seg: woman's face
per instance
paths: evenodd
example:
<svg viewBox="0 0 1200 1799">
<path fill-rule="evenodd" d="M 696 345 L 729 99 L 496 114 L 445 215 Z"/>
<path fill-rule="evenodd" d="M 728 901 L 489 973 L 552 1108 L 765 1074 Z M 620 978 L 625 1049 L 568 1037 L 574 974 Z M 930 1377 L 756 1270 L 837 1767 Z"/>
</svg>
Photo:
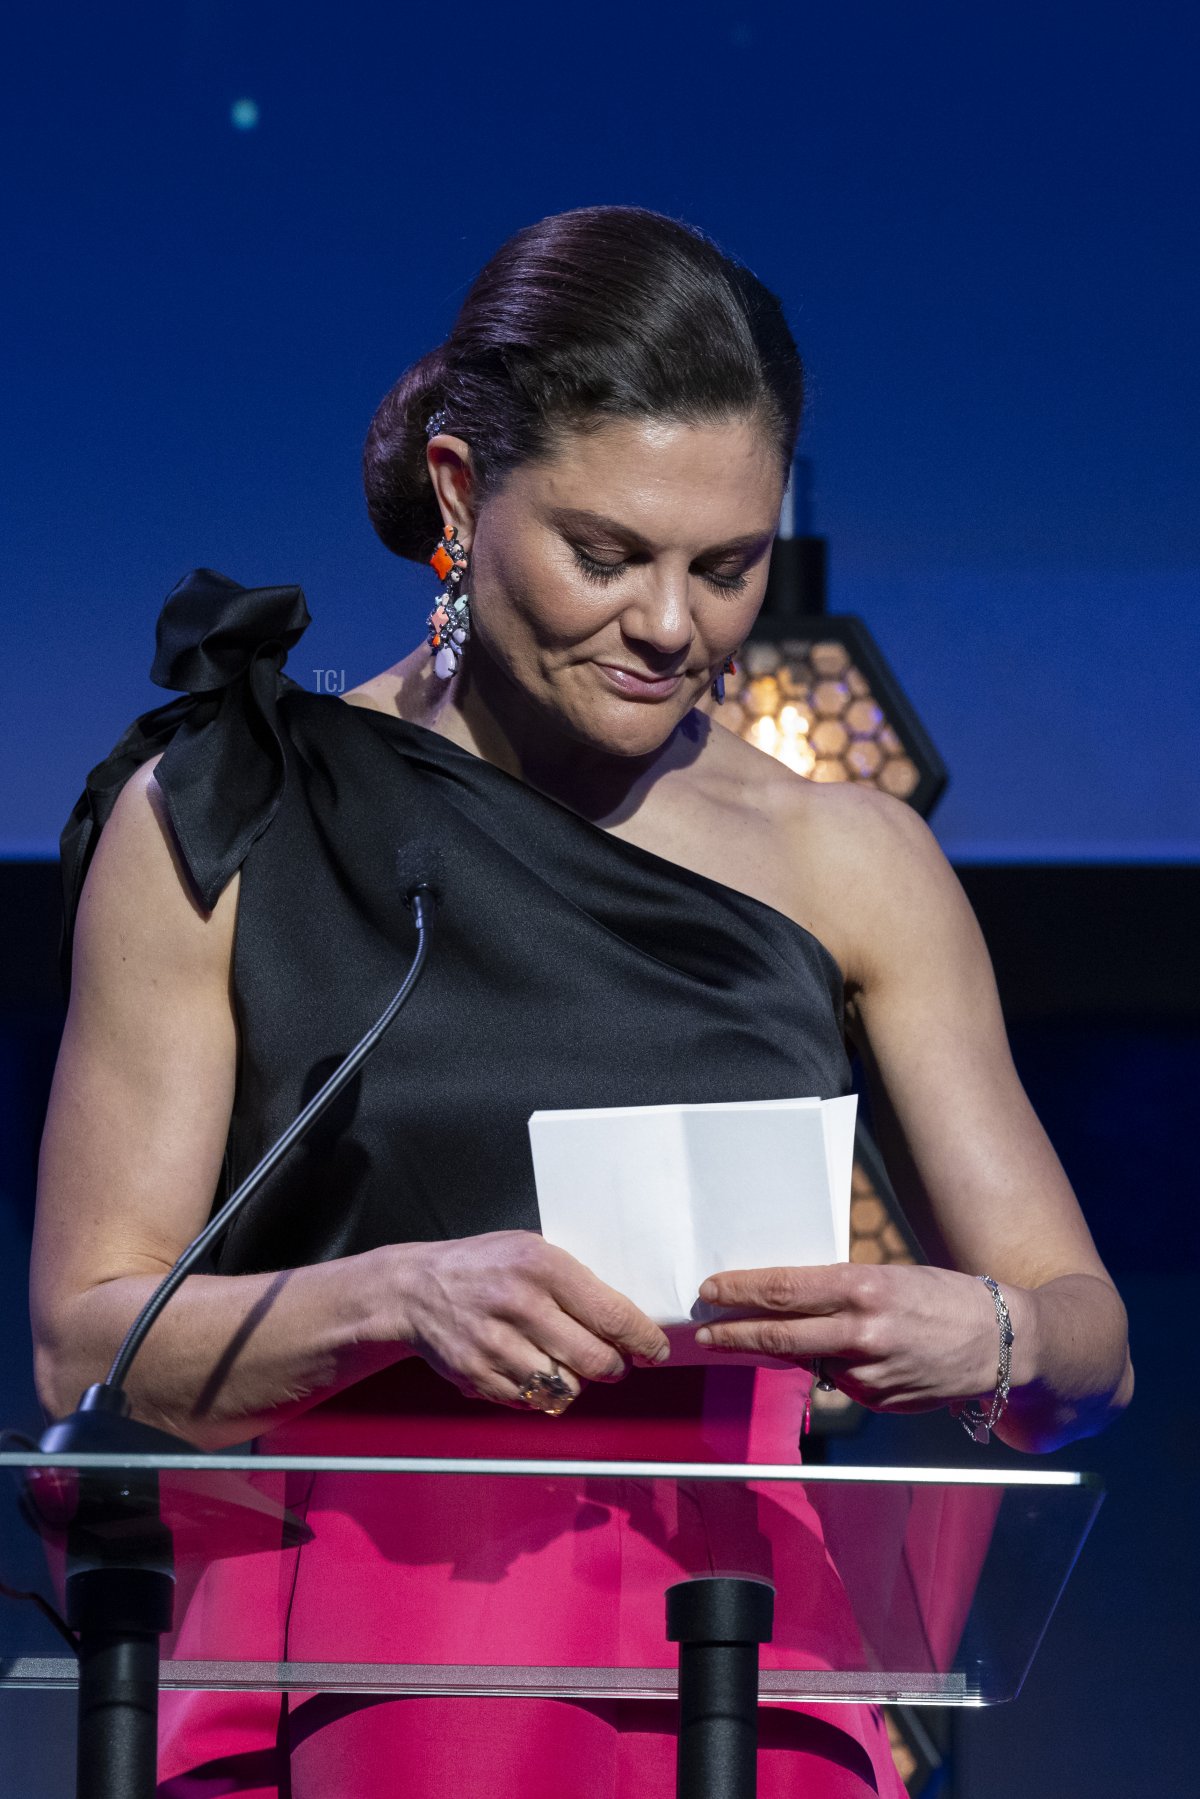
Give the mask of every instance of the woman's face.
<svg viewBox="0 0 1200 1799">
<path fill-rule="evenodd" d="M 705 426 L 662 420 L 613 420 L 588 433 L 571 433 L 551 458 L 519 467 L 471 519 L 468 497 L 443 463 L 434 481 L 470 550 L 472 679 L 498 699 L 523 700 L 544 727 L 593 750 L 634 757 L 652 752 L 667 739 L 745 638 L 763 598 L 784 486 L 778 456 L 760 422 L 739 419 Z"/>
</svg>

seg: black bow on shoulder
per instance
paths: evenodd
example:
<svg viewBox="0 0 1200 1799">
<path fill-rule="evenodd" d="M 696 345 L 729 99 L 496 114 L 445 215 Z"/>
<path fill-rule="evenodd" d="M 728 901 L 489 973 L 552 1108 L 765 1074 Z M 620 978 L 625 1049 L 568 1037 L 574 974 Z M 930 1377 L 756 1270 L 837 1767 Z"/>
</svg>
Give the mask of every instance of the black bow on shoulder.
<svg viewBox="0 0 1200 1799">
<path fill-rule="evenodd" d="M 90 773 L 60 837 L 64 908 L 59 960 L 64 996 L 69 996 L 74 922 L 85 877 L 99 836 L 127 779 L 140 765 L 163 752 L 153 778 L 162 792 L 177 844 L 201 905 L 209 912 L 248 850 L 273 817 L 284 789 L 285 758 L 277 722 L 277 699 L 283 685 L 295 685 L 281 673 L 288 654 L 312 621 L 299 586 L 247 588 L 211 569 L 192 570 L 168 595 L 156 624 L 156 652 L 150 673 L 155 685 L 182 692 L 182 696 L 136 717 L 110 752 Z"/>
<path fill-rule="evenodd" d="M 257 658 L 265 657 L 279 669 L 311 621 L 303 592 L 298 586 L 246 588 L 214 570 L 193 570 L 170 592 L 156 624 L 156 652 L 149 676 L 153 682 L 163 688 L 200 694 L 224 687 L 242 675 Z"/>
</svg>

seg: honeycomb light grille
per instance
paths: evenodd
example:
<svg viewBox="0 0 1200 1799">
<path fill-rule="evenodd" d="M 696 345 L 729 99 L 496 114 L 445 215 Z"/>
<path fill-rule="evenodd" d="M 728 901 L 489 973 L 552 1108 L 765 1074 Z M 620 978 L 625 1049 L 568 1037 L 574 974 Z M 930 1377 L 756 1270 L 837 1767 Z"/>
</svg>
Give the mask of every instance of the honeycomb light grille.
<svg viewBox="0 0 1200 1799">
<path fill-rule="evenodd" d="M 851 1262 L 881 1264 L 914 1263 L 915 1257 L 870 1171 L 861 1159 L 856 1158 L 852 1173 L 850 1231 L 851 1242 L 850 1257 Z"/>
<path fill-rule="evenodd" d="M 873 786 L 911 805 L 927 817 L 946 784 L 945 767 L 866 628 L 858 618 L 822 616 L 778 622 L 776 635 L 770 634 L 771 619 L 760 620 L 757 635 L 744 644 L 735 673 L 726 677 L 724 705 L 712 707 L 712 715 L 728 728 L 809 779 L 822 782 L 849 782 Z"/>
<path fill-rule="evenodd" d="M 921 774 L 875 696 L 871 683 L 842 642 L 788 638 L 780 643 L 753 641 L 745 646 L 737 673 L 726 678 L 726 702 L 718 715 L 721 723 L 803 775 L 820 782 L 856 781 L 874 786 L 903 800 L 912 798 Z"/>
</svg>

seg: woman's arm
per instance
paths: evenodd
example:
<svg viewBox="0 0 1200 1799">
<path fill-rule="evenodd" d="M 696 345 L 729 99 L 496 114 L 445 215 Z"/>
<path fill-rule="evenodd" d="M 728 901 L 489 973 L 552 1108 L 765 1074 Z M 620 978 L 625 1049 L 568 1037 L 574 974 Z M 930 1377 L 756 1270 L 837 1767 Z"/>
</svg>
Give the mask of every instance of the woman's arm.
<svg viewBox="0 0 1200 1799">
<path fill-rule="evenodd" d="M 85 1386 L 102 1379 L 139 1307 L 208 1218 L 226 1146 L 236 1078 L 237 1030 L 231 991 L 231 964 L 239 879 L 236 875 L 209 914 L 194 903 L 152 775 L 152 760 L 128 780 L 101 835 L 82 892 L 75 929 L 72 991 L 41 1144 L 31 1283 L 35 1376 L 40 1399 L 54 1417 L 72 1410 Z M 274 1274 L 188 1277 L 157 1320 L 131 1369 L 129 1392 L 137 1415 L 211 1450 L 244 1440 L 402 1357 L 418 1352 L 466 1392 L 513 1404 L 517 1385 L 549 1355 L 588 1379 L 615 1378 L 631 1356 L 656 1357 L 666 1338 L 633 1306 L 532 1233 L 508 1232 L 446 1244 L 393 1244 L 359 1255 Z"/>
<path fill-rule="evenodd" d="M 87 1385 L 102 1378 L 137 1310 L 208 1216 L 220 1173 L 233 1101 L 237 1048 L 230 971 L 239 879 L 236 875 L 209 915 L 194 902 L 152 774 L 153 760 L 128 780 L 102 833 L 82 891 L 75 929 L 72 989 L 41 1145 L 31 1282 L 35 1377 L 40 1398 L 52 1416 L 70 1411 Z M 281 1274 L 190 1277 L 155 1324 L 130 1373 L 130 1395 L 139 1416 L 212 1449 L 238 1441 L 406 1352 L 401 1345 L 371 1341 L 380 1299 L 378 1271 L 366 1257 Z"/>
<path fill-rule="evenodd" d="M 863 789 L 838 795 L 838 829 L 822 832 L 822 876 L 844 899 L 849 1026 L 866 1066 L 878 1136 L 900 1201 L 934 1266 L 777 1271 L 719 1279 L 720 1304 L 764 1306 L 781 1317 L 763 1323 L 756 1347 L 784 1341 L 779 1327 L 790 1313 L 790 1353 L 834 1357 L 837 1383 L 879 1409 L 913 1409 L 993 1393 L 999 1337 L 992 1298 L 976 1274 L 991 1274 L 1004 1292 L 1014 1323 L 1012 1395 L 996 1433 L 1014 1447 L 1042 1451 L 1098 1430 L 1130 1400 L 1133 1384 L 1124 1307 L 1100 1258 L 1064 1171 L 1022 1088 L 1012 1062 L 988 953 L 970 906 L 931 834 L 910 809 Z M 714 1340 L 749 1347 L 754 1325 L 717 1326 Z"/>
</svg>

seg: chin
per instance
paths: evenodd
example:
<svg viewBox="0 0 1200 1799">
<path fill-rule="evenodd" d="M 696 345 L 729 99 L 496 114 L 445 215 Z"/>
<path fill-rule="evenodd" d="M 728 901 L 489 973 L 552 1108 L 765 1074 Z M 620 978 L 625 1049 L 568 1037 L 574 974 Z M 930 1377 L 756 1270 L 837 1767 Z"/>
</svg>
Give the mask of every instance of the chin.
<svg viewBox="0 0 1200 1799">
<path fill-rule="evenodd" d="M 652 754 L 664 745 L 691 707 L 691 701 L 681 709 L 678 704 L 649 705 L 617 699 L 613 704 L 583 720 L 573 721 L 572 730 L 577 739 L 595 750 L 633 759 Z"/>
</svg>

